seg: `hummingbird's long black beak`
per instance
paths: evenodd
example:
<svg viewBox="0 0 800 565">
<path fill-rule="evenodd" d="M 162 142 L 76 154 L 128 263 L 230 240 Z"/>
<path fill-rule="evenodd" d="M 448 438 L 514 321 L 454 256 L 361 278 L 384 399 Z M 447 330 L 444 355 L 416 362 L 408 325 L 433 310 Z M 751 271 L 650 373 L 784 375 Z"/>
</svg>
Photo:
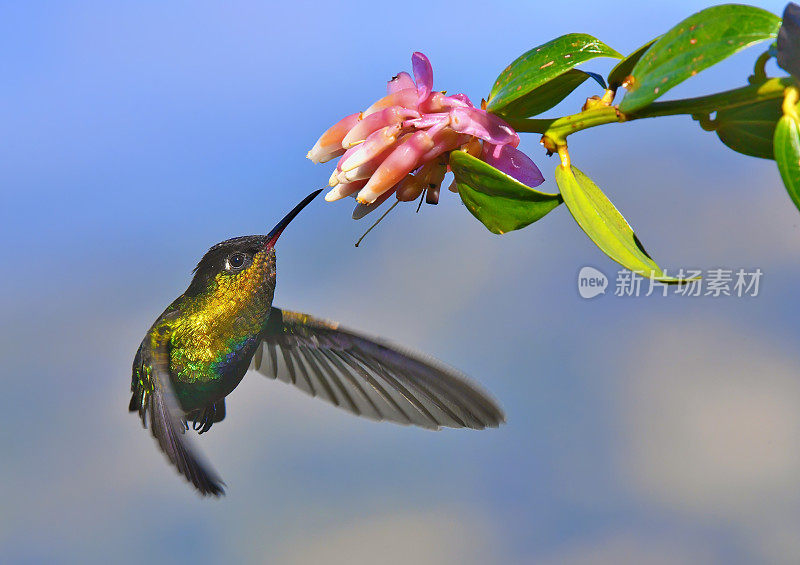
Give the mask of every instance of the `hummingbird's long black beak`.
<svg viewBox="0 0 800 565">
<path fill-rule="evenodd" d="M 310 203 L 323 189 L 319 189 L 311 193 L 296 206 L 271 230 L 267 236 L 267 241 L 265 247 L 268 249 L 273 248 L 279 237 L 288 224 L 298 215 L 300 211 Z"/>
</svg>

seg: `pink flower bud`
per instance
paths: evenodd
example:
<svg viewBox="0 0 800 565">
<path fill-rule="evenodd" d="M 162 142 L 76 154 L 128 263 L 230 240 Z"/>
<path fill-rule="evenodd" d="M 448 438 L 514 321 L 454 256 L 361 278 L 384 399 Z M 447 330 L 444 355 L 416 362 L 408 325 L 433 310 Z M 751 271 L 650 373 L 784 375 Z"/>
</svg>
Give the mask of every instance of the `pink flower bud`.
<svg viewBox="0 0 800 565">
<path fill-rule="evenodd" d="M 380 164 L 382 159 L 376 157 L 368 162 L 346 172 L 342 171 L 337 171 L 337 178 L 338 182 L 346 183 L 355 182 L 353 181 L 368 179 L 374 172 Z"/>
<path fill-rule="evenodd" d="M 464 144 L 470 140 L 470 136 L 458 133 L 447 126 L 433 136 L 434 142 L 434 146 L 426 154 L 422 156 L 421 161 L 426 162 L 430 161 L 442 154 L 446 152 L 451 151 Z"/>
<path fill-rule="evenodd" d="M 356 193 L 358 191 L 366 184 L 367 180 L 362 180 L 354 182 L 339 184 L 336 186 L 325 195 L 325 201 L 332 202 L 341 199 Z"/>
<path fill-rule="evenodd" d="M 307 157 L 315 163 L 324 163 L 344 153 L 342 146 L 342 141 L 345 136 L 361 118 L 361 113 L 356 113 L 345 117 L 330 128 L 319 138 L 312 149 L 308 152 Z"/>
<path fill-rule="evenodd" d="M 417 110 L 417 98 L 418 96 L 416 88 L 410 88 L 399 90 L 380 99 L 363 112 L 363 118 L 378 111 L 394 106 L 399 106 L 410 109 Z"/>
<path fill-rule="evenodd" d="M 358 203 L 353 211 L 352 218 L 357 220 L 362 218 L 376 209 L 394 193 L 394 189 L 391 189 L 382 194 L 373 202 L 369 204 L 362 203 Z"/>
<path fill-rule="evenodd" d="M 315 162 L 323 162 L 340 155 L 337 166 L 329 181 L 332 188 L 325 197 L 328 202 L 356 194 L 359 203 L 352 216 L 359 219 L 375 209 L 393 193 L 399 201 L 415 200 L 424 192 L 428 203 L 438 204 L 442 183 L 447 172 L 450 153 L 455 150 L 463 150 L 530 186 L 536 186 L 543 181 L 542 175 L 530 159 L 517 149 L 520 137 L 505 121 L 482 108 L 476 108 L 465 94 L 459 93 L 448 96 L 443 92 L 433 90 L 433 70 L 427 57 L 417 51 L 412 55 L 413 78 L 403 71 L 387 83 L 387 94 L 362 113 L 346 117 L 324 133 L 307 156 Z M 457 185 L 454 180 L 448 188 L 457 193 Z"/>
<path fill-rule="evenodd" d="M 338 178 L 338 173 L 342 172 L 337 169 L 335 169 L 331 175 L 328 182 L 329 186 L 334 187 L 341 182 Z"/>
<path fill-rule="evenodd" d="M 426 179 L 429 191 L 435 191 L 437 195 L 437 203 L 438 201 L 438 194 L 441 183 L 442 183 L 447 172 L 448 159 L 439 159 L 429 173 Z"/>
<path fill-rule="evenodd" d="M 367 184 L 358 194 L 357 200 L 361 203 L 368 204 L 373 202 L 382 194 L 391 188 L 410 172 L 419 166 L 419 158 L 433 147 L 434 141 L 426 131 L 419 131 L 398 146 L 381 164 L 369 180 Z"/>
<path fill-rule="evenodd" d="M 412 135 L 410 134 L 403 134 L 396 142 L 374 158 L 367 162 L 357 167 L 346 172 L 338 171 L 337 176 L 339 182 L 347 183 L 367 179 L 375 172 L 380 165 L 391 153 L 397 145 Z"/>
<path fill-rule="evenodd" d="M 451 109 L 452 105 L 448 103 L 447 97 L 441 92 L 432 92 L 429 97 L 418 105 L 419 112 L 424 114 L 433 113 L 440 113 L 449 111 Z"/>
<path fill-rule="evenodd" d="M 400 123 L 411 118 L 419 118 L 420 114 L 418 112 L 398 106 L 394 106 L 371 114 L 359 121 L 347 134 L 340 144 L 346 149 L 351 147 L 366 140 L 369 135 L 378 130 L 387 126 Z"/>
<path fill-rule="evenodd" d="M 440 183 L 429 188 L 426 193 L 426 203 L 435 205 L 438 204 L 440 193 Z"/>
<path fill-rule="evenodd" d="M 394 124 L 396 125 L 387 126 L 369 135 L 364 142 L 352 148 L 353 152 L 348 156 L 344 156 L 339 166 L 342 171 L 346 172 L 353 169 L 371 160 L 397 141 L 397 137 L 401 131 L 401 124 Z"/>
<path fill-rule="evenodd" d="M 416 89 L 416 85 L 410 75 L 406 72 L 400 72 L 387 83 L 387 94 L 391 94 L 400 90 L 409 89 Z"/>
<path fill-rule="evenodd" d="M 423 166 L 416 175 L 419 179 L 422 188 L 426 190 L 426 202 L 432 204 L 437 204 L 439 196 L 440 186 L 443 180 L 447 170 L 448 158 L 440 158 L 430 162 Z"/>
<path fill-rule="evenodd" d="M 396 195 L 397 199 L 401 201 L 412 201 L 419 197 L 424 187 L 422 181 L 418 175 L 409 174 L 397 184 Z"/>
</svg>

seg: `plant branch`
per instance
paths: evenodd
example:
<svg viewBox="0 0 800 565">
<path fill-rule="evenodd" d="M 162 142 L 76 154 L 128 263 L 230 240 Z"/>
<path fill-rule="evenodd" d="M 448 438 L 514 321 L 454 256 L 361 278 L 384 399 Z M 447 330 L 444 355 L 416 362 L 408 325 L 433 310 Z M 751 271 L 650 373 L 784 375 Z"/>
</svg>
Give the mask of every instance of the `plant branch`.
<svg viewBox="0 0 800 565">
<path fill-rule="evenodd" d="M 786 87 L 793 85 L 792 78 L 772 78 L 762 83 L 700 97 L 662 102 L 655 102 L 635 112 L 626 114 L 621 112 L 617 106 L 606 106 L 588 109 L 577 114 L 551 119 L 507 119 L 508 123 L 518 132 L 541 133 L 546 146 L 558 147 L 566 144 L 566 137 L 578 131 L 610 123 L 620 123 L 639 119 L 675 115 L 706 115 L 712 112 L 764 100 L 782 98 Z"/>
</svg>

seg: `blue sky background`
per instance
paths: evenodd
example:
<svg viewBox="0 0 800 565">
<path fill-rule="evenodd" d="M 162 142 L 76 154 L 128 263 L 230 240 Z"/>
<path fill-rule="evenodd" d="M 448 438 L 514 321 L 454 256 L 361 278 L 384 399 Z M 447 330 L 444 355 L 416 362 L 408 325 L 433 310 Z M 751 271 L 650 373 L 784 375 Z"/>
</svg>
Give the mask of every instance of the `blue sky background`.
<svg viewBox="0 0 800 565">
<path fill-rule="evenodd" d="M 7 2 L 0 4 L 0 231 L 2 392 L 0 396 L 0 552 L 8 562 L 91 562 L 444 563 L 796 563 L 800 548 L 800 392 L 796 287 L 800 276 L 799 213 L 791 206 L 773 163 L 735 154 L 685 116 L 597 128 L 569 139 L 574 162 L 608 192 L 654 257 L 665 267 L 761 268 L 764 274 L 758 298 L 579 298 L 575 278 L 581 266 L 592 265 L 614 278 L 618 267 L 595 248 L 562 207 L 526 230 L 496 237 L 484 229 L 449 192 L 438 207 L 400 207 L 357 249 L 352 245 L 369 224 L 350 220 L 351 201 L 309 206 L 281 239 L 276 304 L 325 316 L 434 354 L 478 379 L 504 405 L 509 423 L 500 430 L 431 432 L 363 421 L 256 374 L 248 375 L 228 401 L 228 418 L 198 442 L 230 487 L 226 499 L 202 501 L 177 477 L 127 408 L 131 359 L 151 321 L 188 285 L 191 268 L 210 245 L 231 236 L 264 232 L 306 193 L 326 183 L 330 166 L 313 166 L 304 155 L 327 125 L 380 97 L 390 76 L 410 68 L 410 53 L 423 50 L 433 62 L 436 88 L 484 97 L 498 72 L 525 50 L 566 32 L 589 32 L 626 54 L 708 3 L 485 2 L 376 4 L 193 2 Z M 670 98 L 741 86 L 760 50 L 755 47 L 671 90 Z M 555 160 L 546 158 L 535 136 L 525 136 L 522 146 L 542 168 L 552 192 Z M 588 83 L 549 115 L 572 113 L 597 89 Z M 583 68 L 607 73 L 614 61 L 595 60 Z M 764 8 L 780 13 L 783 3 L 762 2 Z"/>
</svg>

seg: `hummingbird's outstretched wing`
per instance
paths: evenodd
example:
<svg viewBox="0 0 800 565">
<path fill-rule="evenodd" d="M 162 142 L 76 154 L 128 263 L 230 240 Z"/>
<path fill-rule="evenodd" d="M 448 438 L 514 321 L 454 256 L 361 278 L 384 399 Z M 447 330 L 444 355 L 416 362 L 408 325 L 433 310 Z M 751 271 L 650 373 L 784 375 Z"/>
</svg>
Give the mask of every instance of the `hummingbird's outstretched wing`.
<svg viewBox="0 0 800 565">
<path fill-rule="evenodd" d="M 377 420 L 385 420 L 435 429 L 445 427 L 482 429 L 488 427 L 496 427 L 505 420 L 502 410 L 492 398 L 458 372 L 429 357 L 400 348 L 381 340 L 367 337 L 341 327 L 337 324 L 273 307 L 260 346 L 253 359 L 253 368 L 272 378 L 277 378 L 356 414 Z"/>
<path fill-rule="evenodd" d="M 202 495 L 209 495 L 219 496 L 224 494 L 222 481 L 194 450 L 185 434 L 186 428 L 182 418 L 182 413 L 172 389 L 169 370 L 169 326 L 161 325 L 146 336 L 134 360 L 132 394 L 129 410 L 139 412 L 143 426 L 147 428 L 148 416 L 151 432 L 170 461 L 186 479 L 190 481 Z"/>
</svg>

